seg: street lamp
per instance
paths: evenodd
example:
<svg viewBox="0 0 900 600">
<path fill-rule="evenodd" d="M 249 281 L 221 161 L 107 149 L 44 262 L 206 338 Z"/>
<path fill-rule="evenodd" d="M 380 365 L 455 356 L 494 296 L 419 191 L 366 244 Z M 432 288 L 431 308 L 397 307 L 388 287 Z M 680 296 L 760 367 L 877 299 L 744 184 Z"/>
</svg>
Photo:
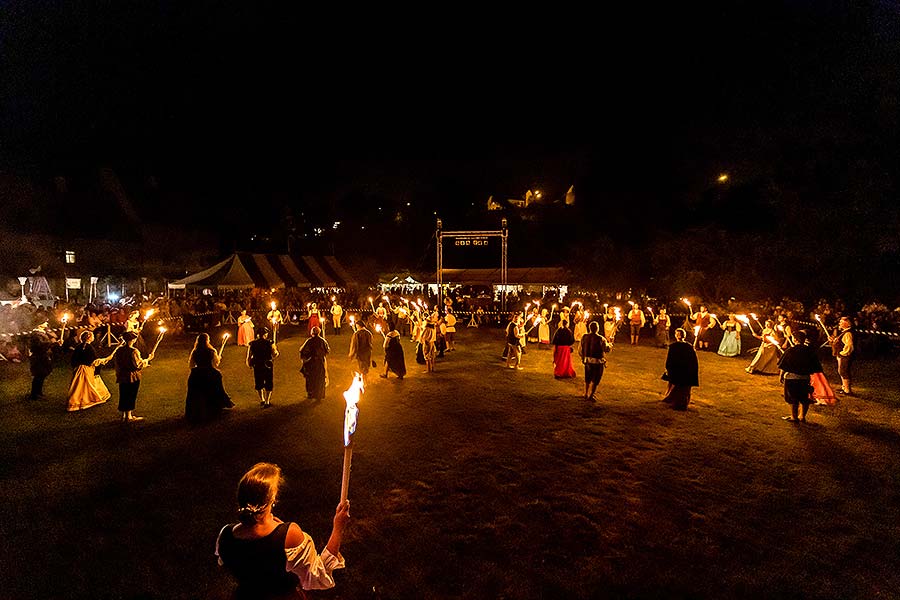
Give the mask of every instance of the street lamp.
<svg viewBox="0 0 900 600">
<path fill-rule="evenodd" d="M 718 176 L 717 181 L 720 183 L 724 183 L 729 180 L 729 176 L 727 173 L 723 173 Z"/>
</svg>

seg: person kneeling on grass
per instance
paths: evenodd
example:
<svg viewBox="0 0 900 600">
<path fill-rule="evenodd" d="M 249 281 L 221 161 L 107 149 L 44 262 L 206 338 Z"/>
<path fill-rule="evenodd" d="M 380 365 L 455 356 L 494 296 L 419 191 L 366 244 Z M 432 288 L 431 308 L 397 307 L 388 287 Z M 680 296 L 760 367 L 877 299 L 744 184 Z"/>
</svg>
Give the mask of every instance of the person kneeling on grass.
<svg viewBox="0 0 900 600">
<path fill-rule="evenodd" d="M 806 332 L 801 330 L 794 333 L 795 346 L 788 348 L 781 357 L 779 362 L 780 378 L 784 386 L 784 399 L 791 407 L 791 415 L 782 419 L 793 422 L 805 422 L 809 406 L 813 401 L 810 375 L 822 371 L 822 366 L 814 348 L 806 344 Z"/>
</svg>

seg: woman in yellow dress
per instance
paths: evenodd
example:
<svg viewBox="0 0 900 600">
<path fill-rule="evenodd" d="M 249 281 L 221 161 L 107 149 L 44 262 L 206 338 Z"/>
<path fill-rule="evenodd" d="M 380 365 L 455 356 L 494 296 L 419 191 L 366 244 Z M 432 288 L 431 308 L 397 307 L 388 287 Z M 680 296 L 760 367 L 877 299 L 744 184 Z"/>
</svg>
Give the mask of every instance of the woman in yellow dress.
<svg viewBox="0 0 900 600">
<path fill-rule="evenodd" d="M 106 402 L 111 395 L 95 368 L 106 364 L 111 360 L 114 353 L 104 358 L 96 358 L 96 352 L 91 344 L 95 338 L 91 331 L 84 331 L 79 338 L 81 342 L 75 349 L 72 356 L 72 365 L 74 373 L 68 396 L 68 411 L 78 411 Z"/>
</svg>

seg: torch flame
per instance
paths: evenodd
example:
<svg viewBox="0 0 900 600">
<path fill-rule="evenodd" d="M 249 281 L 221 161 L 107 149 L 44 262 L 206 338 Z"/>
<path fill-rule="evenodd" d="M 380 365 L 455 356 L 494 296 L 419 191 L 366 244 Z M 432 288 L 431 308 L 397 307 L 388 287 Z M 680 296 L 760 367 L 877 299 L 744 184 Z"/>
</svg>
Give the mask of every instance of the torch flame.
<svg viewBox="0 0 900 600">
<path fill-rule="evenodd" d="M 222 336 L 224 340 L 227 340 L 230 336 L 230 334 L 228 333 L 226 333 Z"/>
<path fill-rule="evenodd" d="M 621 319 L 621 311 L 619 307 L 614 307 L 614 313 L 616 317 L 617 321 Z"/>
<path fill-rule="evenodd" d="M 767 342 L 768 341 L 777 347 L 781 347 L 778 341 L 772 336 L 770 335 L 766 337 Z"/>
<path fill-rule="evenodd" d="M 350 387 L 343 394 L 346 404 L 344 423 L 344 436 L 345 446 L 349 446 L 351 441 L 351 436 L 355 431 L 357 423 L 358 410 L 357 405 L 364 390 L 364 384 L 362 374 L 355 372 L 353 381 Z"/>
<path fill-rule="evenodd" d="M 271 304 L 271 310 L 275 310 L 276 306 L 276 302 L 274 301 L 272 301 Z"/>
<path fill-rule="evenodd" d="M 754 320 L 758 320 L 757 315 L 754 313 L 750 313 L 750 317 L 754 319 Z"/>
<path fill-rule="evenodd" d="M 379 333 L 382 331 L 382 327 L 380 324 L 376 324 L 375 328 L 376 332 L 380 332 Z"/>
<path fill-rule="evenodd" d="M 685 297 L 686 298 L 682 298 L 682 302 L 689 307 L 691 307 L 691 302 Z"/>
<path fill-rule="evenodd" d="M 633 307 L 635 304 L 635 302 L 629 300 L 628 303 L 630 305 Z"/>
<path fill-rule="evenodd" d="M 167 328 L 163 327 L 159 327 L 159 331 L 162 335 L 163 334 L 167 331 Z"/>
<path fill-rule="evenodd" d="M 150 309 L 146 311 L 144 316 L 144 320 L 146 320 L 155 313 L 155 309 Z"/>
</svg>

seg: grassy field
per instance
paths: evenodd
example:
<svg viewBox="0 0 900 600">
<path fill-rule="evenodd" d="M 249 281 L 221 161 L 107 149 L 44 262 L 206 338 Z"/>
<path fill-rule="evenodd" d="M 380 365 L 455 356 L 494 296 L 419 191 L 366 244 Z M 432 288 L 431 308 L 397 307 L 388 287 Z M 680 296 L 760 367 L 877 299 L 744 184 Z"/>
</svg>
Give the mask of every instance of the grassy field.
<svg viewBox="0 0 900 600">
<path fill-rule="evenodd" d="M 687 413 L 671 411 L 660 401 L 665 351 L 647 346 L 616 346 L 594 404 L 581 399 L 582 380 L 554 380 L 550 353 L 530 346 L 521 372 L 502 368 L 500 330 L 461 330 L 458 350 L 438 361 L 436 374 L 424 375 L 406 342 L 409 377 L 403 381 L 373 378 L 361 404 L 350 491 L 352 522 L 343 550 L 348 569 L 336 572 L 337 588 L 313 595 L 324 598 L 900 598 L 900 429 L 897 364 L 893 362 L 859 362 L 857 396 L 830 408 L 814 408 L 805 426 L 781 421 L 787 410 L 776 378 L 743 373 L 749 358 L 728 359 L 701 352 L 701 384 Z M 0 520 L 0 562 L 3 566 L 2 598 L 228 598 L 233 584 L 211 553 L 219 527 L 235 519 L 234 491 L 241 474 L 258 460 L 278 462 L 288 479 L 275 513 L 300 524 L 323 547 L 340 491 L 342 392 L 349 385 L 348 336 L 333 337 L 328 398 L 318 405 L 307 403 L 297 360 L 300 337 L 281 340 L 272 410 L 259 409 L 241 348 L 227 347 L 221 370 L 237 408 L 212 425 L 191 429 L 182 420 L 189 340 L 166 340 L 143 381 L 136 412 L 147 420 L 128 426 L 118 421 L 113 373 L 103 372 L 114 399 L 82 413 L 65 413 L 68 370 L 61 365 L 46 384 L 47 401 L 25 401 L 29 380 L 27 365 L 0 364 L 0 473 L 6 517 Z M 830 361 L 825 372 L 836 381 Z"/>
</svg>

